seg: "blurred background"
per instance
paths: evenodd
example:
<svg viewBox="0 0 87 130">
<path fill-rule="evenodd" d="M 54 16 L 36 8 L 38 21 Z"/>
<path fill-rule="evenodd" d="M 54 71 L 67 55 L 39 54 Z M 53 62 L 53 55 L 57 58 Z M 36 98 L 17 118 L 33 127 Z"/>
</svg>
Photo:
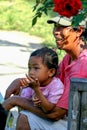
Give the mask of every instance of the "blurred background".
<svg viewBox="0 0 87 130">
<path fill-rule="evenodd" d="M 33 26 L 32 25 L 32 21 L 34 17 L 35 13 L 33 10 L 35 3 L 36 5 L 36 0 L 0 0 L 0 91 L 3 95 L 4 97 L 5 91 L 6 89 L 11 82 L 16 78 L 20 77 L 25 76 L 25 73 L 27 73 L 27 65 L 30 53 L 35 49 L 36 49 L 42 46 L 46 46 L 56 48 L 56 46 L 54 38 L 52 33 L 53 29 L 53 25 L 51 25 L 47 24 L 47 19 L 49 19 L 51 17 L 55 16 L 56 13 L 52 13 L 54 12 L 51 10 L 49 11 L 49 15 L 47 15 L 43 14 L 43 16 L 37 19 L 37 23 Z M 57 49 L 57 52 L 59 52 L 59 55 L 60 61 L 63 56 L 65 52 L 61 51 L 62 52 L 58 51 Z"/>
</svg>

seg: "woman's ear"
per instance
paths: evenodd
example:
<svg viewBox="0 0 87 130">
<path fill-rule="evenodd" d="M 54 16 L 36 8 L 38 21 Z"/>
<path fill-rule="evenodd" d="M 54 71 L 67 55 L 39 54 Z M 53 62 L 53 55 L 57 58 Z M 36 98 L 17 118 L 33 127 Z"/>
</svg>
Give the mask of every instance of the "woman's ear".
<svg viewBox="0 0 87 130">
<path fill-rule="evenodd" d="M 83 33 L 84 29 L 84 27 L 83 26 L 79 26 L 77 30 L 77 37 L 78 37 Z"/>
</svg>

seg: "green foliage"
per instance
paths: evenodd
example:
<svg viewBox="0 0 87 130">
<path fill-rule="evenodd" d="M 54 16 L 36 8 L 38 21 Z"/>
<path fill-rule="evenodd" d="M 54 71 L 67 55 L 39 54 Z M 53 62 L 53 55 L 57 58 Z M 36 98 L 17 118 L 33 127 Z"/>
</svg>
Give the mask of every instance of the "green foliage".
<svg viewBox="0 0 87 130">
<path fill-rule="evenodd" d="M 53 0 L 36 0 L 36 5 L 34 6 L 34 10 L 33 10 L 35 13 L 34 17 L 32 21 L 32 25 L 35 25 L 37 21 L 38 17 L 41 17 L 43 13 L 47 15 L 48 15 L 49 10 L 53 10 L 53 5 L 54 7 Z M 84 10 L 83 11 L 79 11 L 81 12 L 76 16 L 73 17 L 73 26 L 78 26 L 79 25 L 79 21 L 80 22 L 87 17 L 87 0 L 81 0 L 82 4 Z"/>
<path fill-rule="evenodd" d="M 74 26 L 78 26 L 80 22 L 84 19 L 85 19 L 86 15 L 87 15 L 86 12 L 81 12 L 79 15 L 75 16 L 73 16 L 73 20 L 72 25 Z"/>
<path fill-rule="evenodd" d="M 33 3 L 30 2 L 25 0 L 26 1 L 22 0 L 16 0 L 11 2 L 7 1 L 4 1 L 0 2 L 0 28 L 3 29 L 8 29 L 9 27 L 10 31 L 12 29 L 16 29 L 20 31 L 23 29 L 27 32 L 28 31 L 28 27 L 30 26 L 31 26 L 32 20 L 31 15 L 29 13 L 33 14 L 32 13 L 32 9 Z M 30 23 L 29 26 L 28 25 L 28 23 Z"/>
<path fill-rule="evenodd" d="M 52 34 L 53 29 L 53 25 L 51 25 L 47 24 L 47 20 L 51 17 L 55 16 L 56 14 L 57 13 L 53 13 L 52 9 L 48 10 L 47 11 L 48 16 L 47 14 L 46 16 L 46 13 L 42 13 L 41 17 L 38 17 L 38 20 L 36 24 L 34 25 L 36 26 L 32 26 L 32 21 L 35 15 L 35 11 L 33 11 L 34 9 L 35 4 L 36 0 L 31 0 L 33 1 L 29 0 L 2 0 L 2 1 L 0 0 L 0 30 L 14 30 L 26 32 L 30 34 L 31 35 L 39 36 L 43 38 L 44 39 L 44 43 L 43 44 L 50 47 L 55 47 L 56 49 L 56 46 L 54 38 Z M 63 53 L 59 51 L 60 55 L 60 59 L 63 55 Z M 39 7 L 41 7 L 40 5 Z M 43 3 L 42 4 L 43 6 Z"/>
<path fill-rule="evenodd" d="M 43 17 L 38 18 L 38 21 L 36 25 L 32 27 L 32 21 L 34 14 L 33 10 L 32 12 L 35 2 L 35 0 L 31 1 L 32 0 L 3 0 L 1 1 L 0 2 L 0 29 L 3 30 L 15 30 L 20 31 L 27 32 L 31 35 L 34 35 L 42 37 L 44 40 L 44 44 L 48 45 L 53 44 L 51 45 L 55 44 L 54 39 L 51 32 L 52 32 L 53 26 L 49 26 L 49 24 L 47 24 L 47 19 L 51 16 L 48 16 L 44 14 L 43 13 Z M 51 13 L 53 16 L 53 12 L 51 10 L 49 14 Z"/>
<path fill-rule="evenodd" d="M 45 15 L 48 15 L 48 11 L 51 10 L 52 10 L 53 6 L 53 1 L 51 0 L 36 0 L 36 4 L 33 8 L 33 11 L 36 11 L 35 15 L 32 21 L 32 26 L 36 24 L 38 16 L 40 18 L 44 12 Z"/>
<path fill-rule="evenodd" d="M 73 27 L 74 25 L 77 26 L 78 26 L 81 21 L 87 17 L 87 1 L 86 0 L 82 0 L 82 2 L 83 10 L 81 11 L 80 12 L 78 15 L 73 17 L 73 22 L 72 25 L 73 23 Z"/>
</svg>

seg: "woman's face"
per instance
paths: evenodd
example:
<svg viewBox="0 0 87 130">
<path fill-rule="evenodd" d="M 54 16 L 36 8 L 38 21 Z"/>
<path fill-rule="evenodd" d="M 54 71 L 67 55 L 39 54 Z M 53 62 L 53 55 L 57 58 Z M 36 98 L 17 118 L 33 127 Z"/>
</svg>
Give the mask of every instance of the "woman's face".
<svg viewBox="0 0 87 130">
<path fill-rule="evenodd" d="M 72 48 L 77 36 L 76 30 L 75 32 L 72 27 L 68 26 L 70 27 L 58 26 L 54 25 L 53 33 L 56 41 L 57 47 L 62 50 L 71 50 L 71 48 Z"/>
</svg>

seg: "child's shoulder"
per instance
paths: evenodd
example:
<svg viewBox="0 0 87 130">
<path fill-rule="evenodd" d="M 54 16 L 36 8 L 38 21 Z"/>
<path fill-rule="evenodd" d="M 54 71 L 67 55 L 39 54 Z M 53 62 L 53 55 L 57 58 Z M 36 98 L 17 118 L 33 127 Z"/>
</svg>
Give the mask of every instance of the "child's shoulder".
<svg viewBox="0 0 87 130">
<path fill-rule="evenodd" d="M 52 85 L 59 85 L 57 86 L 62 85 L 63 85 L 62 81 L 59 79 L 61 78 L 55 77 L 54 76 L 50 85 L 54 84 Z"/>
</svg>

